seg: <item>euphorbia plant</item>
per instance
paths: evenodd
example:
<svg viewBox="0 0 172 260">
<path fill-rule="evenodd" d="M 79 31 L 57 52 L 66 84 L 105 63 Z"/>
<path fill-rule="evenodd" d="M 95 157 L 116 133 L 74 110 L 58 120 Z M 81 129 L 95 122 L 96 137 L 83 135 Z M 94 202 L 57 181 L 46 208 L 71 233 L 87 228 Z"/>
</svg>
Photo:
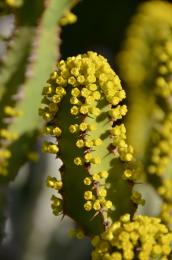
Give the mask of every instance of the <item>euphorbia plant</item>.
<svg viewBox="0 0 172 260">
<path fill-rule="evenodd" d="M 62 60 L 58 63 L 56 68 L 51 75 L 46 85 L 43 90 L 43 97 L 42 102 L 44 105 L 39 111 L 40 114 L 47 123 L 43 133 L 54 136 L 54 142 L 45 142 L 42 147 L 44 152 L 55 154 L 57 158 L 61 158 L 63 162 L 61 169 L 61 179 L 56 179 L 56 177 L 48 177 L 47 181 L 47 185 L 55 190 L 57 194 L 52 196 L 52 210 L 55 215 L 62 214 L 66 214 L 73 218 L 78 224 L 85 234 L 93 238 L 93 245 L 96 247 L 92 255 L 92 259 L 147 259 L 150 257 L 164 257 L 165 260 L 170 253 L 170 244 L 172 240 L 172 233 L 168 233 L 168 228 L 161 224 L 159 219 L 143 216 L 133 216 L 139 203 L 143 204 L 144 202 L 139 193 L 132 190 L 134 181 L 137 181 L 137 173 L 134 167 L 135 163 L 132 146 L 128 145 L 126 138 L 126 129 L 122 121 L 127 111 L 127 106 L 122 102 L 125 98 L 125 92 L 122 88 L 119 78 L 109 65 L 106 59 L 94 52 L 88 52 L 85 54 L 68 58 L 66 61 Z M 149 243 L 144 237 L 145 235 L 150 239 Z"/>
</svg>

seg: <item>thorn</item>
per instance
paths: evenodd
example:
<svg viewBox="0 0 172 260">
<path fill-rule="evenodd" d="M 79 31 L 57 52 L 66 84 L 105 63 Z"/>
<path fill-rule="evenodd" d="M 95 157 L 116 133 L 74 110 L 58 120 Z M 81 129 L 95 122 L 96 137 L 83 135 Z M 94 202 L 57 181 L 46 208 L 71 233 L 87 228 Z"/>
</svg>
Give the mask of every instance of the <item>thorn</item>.
<svg viewBox="0 0 172 260">
<path fill-rule="evenodd" d="M 61 220 L 60 218 L 60 222 L 62 222 L 65 216 L 66 215 L 62 212 L 61 214 L 60 212 L 58 216 L 62 215 Z"/>
<path fill-rule="evenodd" d="M 143 182 L 139 182 L 133 181 L 134 184 L 143 184 Z"/>
<path fill-rule="evenodd" d="M 108 221 L 104 221 L 103 224 L 106 230 L 109 226 L 110 224 Z"/>
<path fill-rule="evenodd" d="M 90 118 L 92 119 L 96 119 L 95 118 L 89 115 L 86 116 Z"/>
<path fill-rule="evenodd" d="M 12 100 L 18 101 L 22 99 L 24 96 L 23 85 L 20 85 L 20 86 L 16 94 L 12 95 Z"/>
<path fill-rule="evenodd" d="M 63 163 L 59 168 L 58 171 L 59 169 L 60 174 L 64 172 L 65 171 L 65 167 Z M 56 157 L 59 158 L 59 155 Z"/>
<path fill-rule="evenodd" d="M 85 162 L 84 165 L 87 170 L 89 170 L 91 166 L 92 165 L 88 162 L 89 163 Z"/>
<path fill-rule="evenodd" d="M 12 124 L 14 122 L 15 118 L 13 117 L 7 117 L 3 118 L 3 123 L 8 124 Z"/>
<path fill-rule="evenodd" d="M 91 135 L 86 132 L 84 136 L 89 136 Z"/>
<path fill-rule="evenodd" d="M 100 212 L 99 211 L 97 212 L 92 216 L 94 217 L 91 217 L 90 221 L 93 221 L 95 218 Z"/>
</svg>

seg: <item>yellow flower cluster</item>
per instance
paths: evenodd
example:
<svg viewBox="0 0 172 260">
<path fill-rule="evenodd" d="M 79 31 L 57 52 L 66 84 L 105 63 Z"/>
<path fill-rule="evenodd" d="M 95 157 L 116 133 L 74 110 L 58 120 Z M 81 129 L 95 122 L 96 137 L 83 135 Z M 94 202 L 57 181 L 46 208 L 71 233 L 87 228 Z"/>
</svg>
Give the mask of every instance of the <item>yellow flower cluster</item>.
<svg viewBox="0 0 172 260">
<path fill-rule="evenodd" d="M 172 128 L 172 112 L 170 102 L 170 97 L 172 93 L 172 81 L 170 77 L 172 70 L 172 40 L 168 40 L 160 44 L 160 45 L 156 50 L 156 55 L 158 66 L 157 77 L 155 81 L 155 92 L 160 99 L 165 103 L 161 105 L 162 112 L 164 110 L 163 114 L 162 119 L 158 121 L 155 117 L 155 119 L 159 125 L 154 131 L 152 139 L 153 147 L 151 155 L 150 164 L 148 170 L 149 173 L 158 175 L 160 176 L 164 174 L 168 164 L 169 164 L 172 154 L 172 142 L 171 138 Z"/>
<path fill-rule="evenodd" d="M 139 204 L 144 205 L 145 204 L 145 200 L 142 198 L 141 194 L 137 191 L 133 191 L 131 196 L 131 200 L 136 204 Z"/>
<path fill-rule="evenodd" d="M 153 64 L 154 54 L 156 44 L 170 36 L 170 28 L 172 25 L 171 14 L 172 16 L 172 5 L 165 1 L 155 0 L 157 1 L 152 1 L 146 2 L 140 5 L 138 9 L 138 13 L 134 17 L 128 29 L 127 34 L 127 39 L 124 44 L 123 50 L 120 54 L 119 58 L 121 70 L 123 77 L 129 86 L 129 87 L 134 88 L 141 87 L 146 80 L 152 75 L 152 70 L 155 64 Z M 171 44 L 167 47 L 170 52 Z M 150 64 L 147 67 L 146 64 Z"/>
<path fill-rule="evenodd" d="M 14 140 L 18 138 L 16 137 L 18 137 L 16 133 L 12 132 L 11 132 L 8 130 L 4 128 L 5 129 L 0 129 L 0 138 L 1 138 L 5 139 L 9 141 L 13 141 Z"/>
<path fill-rule="evenodd" d="M 130 219 L 130 215 L 126 214 L 121 217 L 120 220 L 112 224 L 109 229 L 99 236 L 95 236 L 92 240 L 92 243 L 95 248 L 92 254 L 92 260 L 128 260 L 135 259 L 146 260 L 155 259 L 168 260 L 171 252 L 172 234 L 165 225 L 160 223 L 160 219 L 151 217 L 143 216 L 135 216 L 131 222 Z"/>
<path fill-rule="evenodd" d="M 172 154 L 172 140 L 171 136 L 172 130 L 172 114 L 171 106 L 172 84 L 171 76 L 172 70 L 172 38 L 171 34 L 172 26 L 172 4 L 165 1 L 156 0 L 146 2 L 140 5 L 138 12 L 134 17 L 130 26 L 127 32 L 127 39 L 124 44 L 123 49 L 119 56 L 121 75 L 128 85 L 129 107 L 130 112 L 127 120 L 128 137 L 136 152 L 136 156 L 143 161 L 147 161 L 145 169 L 148 174 L 154 175 L 157 177 L 151 176 L 147 178 L 152 182 L 165 203 L 161 208 L 161 216 L 164 215 L 163 219 L 170 219 L 171 205 L 170 191 L 172 188 L 170 179 L 166 181 L 166 172 L 170 163 Z M 145 142 L 150 132 L 151 134 L 149 141 Z M 167 188 L 166 182 L 170 183 Z"/>
<path fill-rule="evenodd" d="M 153 133 L 151 149 L 150 160 L 148 168 L 148 173 L 153 174 L 160 176 L 164 175 L 167 167 L 171 159 L 172 153 L 172 112 L 168 112 L 166 115 L 165 113 L 162 120 L 157 121 L 157 125 L 156 129 L 154 129 Z"/>
<path fill-rule="evenodd" d="M 158 192 L 163 200 L 163 202 L 161 206 L 160 216 L 164 223 L 168 223 L 171 228 L 172 220 L 172 179 L 167 178 L 163 178 L 161 185 L 158 189 Z"/>
<path fill-rule="evenodd" d="M 70 152 L 75 154 L 73 161 L 74 167 L 80 167 L 82 173 L 83 166 L 87 171 L 87 176 L 82 178 L 86 188 L 83 192 L 83 196 L 85 200 L 84 207 L 85 211 L 95 211 L 102 214 L 113 208 L 112 202 L 108 199 L 107 180 L 109 176 L 109 168 L 107 164 L 103 169 L 101 153 L 101 149 L 106 149 L 107 153 L 111 152 L 115 154 L 114 158 L 118 158 L 125 162 L 130 162 L 133 158 L 133 148 L 126 143 L 126 130 L 124 124 L 119 124 L 122 117 L 127 113 L 127 106 L 119 103 L 126 97 L 125 92 L 122 88 L 118 77 L 108 64 L 106 59 L 94 52 L 87 52 L 86 54 L 75 56 L 77 57 L 69 57 L 66 61 L 62 60 L 57 64 L 57 70 L 52 73 L 47 83 L 42 92 L 43 96 L 42 102 L 45 106 L 39 110 L 39 114 L 47 121 L 47 125 L 43 132 L 47 134 L 55 136 L 58 141 L 59 146 L 63 137 L 63 133 L 67 131 L 68 138 L 75 140 L 75 150 Z M 101 115 L 99 104 L 103 104 L 107 109 L 106 115 L 108 120 L 109 128 L 109 143 L 108 147 L 104 148 L 103 143 L 103 139 L 99 132 L 99 119 Z M 68 118 L 64 119 L 66 122 L 64 126 L 60 128 L 57 124 L 58 113 L 63 105 L 64 100 L 69 100 L 67 107 L 70 113 L 70 119 L 68 124 Z M 43 145 L 43 151 L 56 154 L 60 151 L 57 145 L 46 141 Z M 129 178 L 126 174 L 126 179 L 132 180 L 133 173 L 131 170 Z M 97 165 L 100 165 L 99 171 L 96 170 Z M 52 188 L 55 184 L 48 184 Z"/>
<path fill-rule="evenodd" d="M 164 178 L 163 181 L 163 185 L 160 187 L 159 187 L 158 191 L 161 196 L 167 201 L 171 201 L 172 203 L 172 179 L 170 179 Z"/>
<path fill-rule="evenodd" d="M 79 239 L 83 239 L 84 237 L 84 232 L 80 229 L 73 229 L 75 230 L 70 230 L 69 235 L 70 237 Z"/>
<path fill-rule="evenodd" d="M 57 216 L 62 212 L 63 204 L 63 203 L 62 199 L 59 198 L 53 195 L 52 194 L 51 200 L 52 204 L 51 202 L 51 207 L 54 215 Z"/>
<path fill-rule="evenodd" d="M 167 223 L 171 228 L 172 222 L 172 203 L 170 202 L 165 202 L 161 205 L 160 216 L 160 217 L 164 223 Z"/>
<path fill-rule="evenodd" d="M 59 216 L 57 215 L 61 214 L 63 207 L 63 203 L 62 199 L 57 197 L 54 194 L 51 199 L 52 203 L 51 202 L 51 207 L 54 215 Z M 47 179 L 47 186 L 56 190 L 59 191 L 62 189 L 63 185 L 62 181 L 60 180 L 58 180 L 54 177 L 48 176 Z"/>
<path fill-rule="evenodd" d="M 77 20 L 77 16 L 73 13 L 70 11 L 66 11 L 65 15 L 61 18 L 60 18 L 59 22 L 58 22 L 60 26 L 65 26 L 66 25 L 75 23 Z"/>
<path fill-rule="evenodd" d="M 48 176 L 47 181 L 47 186 L 51 188 L 55 188 L 54 189 L 58 190 L 62 189 L 63 184 L 61 180 L 58 180 L 54 177 L 52 177 Z"/>
<path fill-rule="evenodd" d="M 165 99 L 167 99 L 171 94 L 172 96 L 172 81 L 170 77 L 170 76 L 172 72 L 172 37 L 169 37 L 172 35 L 170 35 L 167 40 L 158 47 L 156 49 L 156 53 L 157 61 L 159 64 L 158 72 L 158 76 L 156 79 L 155 91 L 157 95 Z"/>
<path fill-rule="evenodd" d="M 19 111 L 14 108 L 10 106 L 5 106 L 4 110 L 4 114 L 9 117 L 18 117 L 22 115 L 22 111 Z"/>
<path fill-rule="evenodd" d="M 11 153 L 8 149 L 4 148 L 1 147 L 0 150 L 0 175 L 5 176 L 7 175 L 7 169 L 6 169 L 8 165 L 8 160 L 11 156 Z"/>
<path fill-rule="evenodd" d="M 172 93 L 172 83 L 171 76 L 172 68 L 170 64 L 172 64 L 172 41 L 168 40 L 160 44 L 156 49 L 157 68 L 157 77 L 155 81 L 155 92 L 158 97 L 162 99 L 161 102 L 163 102 L 162 109 L 165 107 L 163 114 L 162 119 L 159 120 L 155 118 L 158 125 L 154 131 L 152 139 L 153 147 L 151 150 L 150 164 L 147 171 L 151 174 L 155 174 L 161 176 L 165 174 L 165 171 L 172 157 L 172 142 L 171 138 L 172 128 L 172 112 L 170 102 L 170 97 Z"/>
<path fill-rule="evenodd" d="M 0 129 L 0 175 L 5 176 L 8 174 L 7 168 L 8 166 L 8 161 L 11 156 L 11 152 L 8 148 L 11 143 L 17 139 L 18 139 L 18 135 L 14 132 L 11 132 L 10 129 L 7 128 L 6 122 L 4 122 L 3 128 Z M 5 118 L 9 119 L 9 121 L 14 120 L 14 118 L 20 116 L 21 114 L 21 112 L 17 110 L 10 106 L 5 106 L 4 110 L 4 114 Z"/>
<path fill-rule="evenodd" d="M 161 1 L 157 0 L 155 1 L 146 1 L 139 6 L 137 14 L 133 18 L 127 32 L 126 39 L 119 57 L 120 70 L 122 79 L 125 81 L 128 89 L 129 109 L 130 112 L 127 117 L 128 140 L 133 145 L 136 155 L 139 159 L 143 157 L 145 152 L 146 146 L 145 138 L 147 138 L 150 122 L 150 117 L 152 113 L 154 104 L 154 93 L 158 93 L 167 97 L 168 93 L 170 93 L 171 85 L 170 81 L 162 79 L 162 75 L 169 75 L 169 71 L 171 70 L 171 63 L 170 59 L 171 55 L 171 41 L 167 41 L 163 49 L 159 47 L 165 40 L 171 38 L 172 18 L 172 5 L 166 1 Z M 163 62 L 158 71 L 162 74 L 157 79 L 155 84 L 156 67 L 159 60 Z M 155 92 L 152 90 L 153 87 L 156 88 Z"/>
<path fill-rule="evenodd" d="M 116 147 L 119 153 L 120 157 L 122 161 L 131 161 L 133 158 L 133 148 L 132 146 L 127 144 L 126 141 L 126 129 L 124 125 L 125 124 L 120 124 L 122 125 L 118 125 L 111 129 L 112 139 L 113 139 L 112 143 L 114 147 Z M 124 108 L 120 109 L 122 110 Z M 121 106 L 123 107 L 125 106 Z"/>
<path fill-rule="evenodd" d="M 153 148 L 150 149 L 150 156 L 148 169 L 148 173 L 153 174 L 159 176 L 161 179 L 158 189 L 157 187 L 158 192 L 163 200 L 163 204 L 161 206 L 160 216 L 161 216 L 163 221 L 168 224 L 171 224 L 172 220 L 172 191 L 172 180 L 167 175 L 168 167 L 171 163 L 172 151 L 172 114 L 171 105 L 172 83 L 171 79 L 172 67 L 172 38 L 170 35 L 167 40 L 162 41 L 155 51 L 158 66 L 157 71 L 157 76 L 155 82 L 155 92 L 157 96 L 160 101 L 159 110 L 154 117 L 157 124 L 156 128 L 153 130 L 152 139 L 152 144 Z"/>
<path fill-rule="evenodd" d="M 42 151 L 45 152 L 55 154 L 57 154 L 59 150 L 58 146 L 56 144 L 49 142 L 44 142 L 44 144 L 42 146 Z"/>
</svg>

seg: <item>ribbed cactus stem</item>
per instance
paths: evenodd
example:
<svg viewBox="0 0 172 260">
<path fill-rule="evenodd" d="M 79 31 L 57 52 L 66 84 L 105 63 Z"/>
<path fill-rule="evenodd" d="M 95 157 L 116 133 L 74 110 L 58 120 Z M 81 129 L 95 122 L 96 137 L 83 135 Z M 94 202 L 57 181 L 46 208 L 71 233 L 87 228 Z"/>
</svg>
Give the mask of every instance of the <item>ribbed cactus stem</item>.
<svg viewBox="0 0 172 260">
<path fill-rule="evenodd" d="M 160 214 L 164 222 L 168 223 L 172 222 L 172 201 L 171 197 L 172 179 L 171 171 L 172 167 L 171 161 L 172 155 L 172 69 L 172 39 L 171 35 L 172 27 L 172 5 L 164 1 L 149 1 L 141 5 L 128 30 L 127 39 L 124 44 L 124 48 L 119 57 L 122 76 L 128 86 L 129 98 L 129 109 L 131 112 L 128 118 L 128 123 L 129 139 L 136 150 L 137 157 L 142 160 L 146 174 L 146 178 L 154 187 L 163 200 L 162 210 Z"/>
<path fill-rule="evenodd" d="M 166 39 L 170 34 L 172 23 L 171 17 L 172 13 L 172 5 L 165 1 L 158 1 L 151 1 L 140 4 L 136 13 L 131 21 L 131 23 L 127 30 L 126 39 L 123 45 L 122 50 L 119 55 L 118 60 L 120 67 L 120 76 L 126 84 L 129 103 L 129 112 L 127 115 L 127 122 L 128 137 L 135 150 L 136 157 L 144 161 L 144 157 L 146 148 L 149 144 L 148 137 L 154 123 L 151 117 L 154 106 L 154 88 L 155 84 L 154 80 L 157 72 L 156 67 L 157 61 L 155 55 L 158 48 L 158 44 Z"/>
<path fill-rule="evenodd" d="M 48 186 L 60 191 L 63 198 L 57 198 L 53 197 L 52 207 L 55 214 L 63 209 L 63 213 L 67 214 L 77 221 L 88 233 L 97 233 L 109 226 L 113 219 L 117 219 L 122 213 L 130 212 L 132 215 L 135 209 L 134 204 L 140 202 L 140 198 L 136 199 L 136 196 L 132 194 L 133 179 L 135 178 L 135 173 L 132 169 L 131 164 L 133 160 L 133 148 L 126 141 L 126 130 L 124 125 L 121 120 L 127 111 L 127 106 L 120 103 L 125 97 L 125 92 L 122 88 L 118 77 L 110 67 L 105 58 L 93 52 L 88 53 L 74 57 L 70 57 L 66 61 L 62 60 L 57 64 L 56 70 L 52 73 L 43 90 L 43 101 L 44 107 L 39 109 L 39 113 L 47 123 L 44 133 L 55 137 L 55 142 L 46 142 L 43 146 L 43 151 L 52 153 L 61 158 L 63 162 L 61 173 L 62 180 L 59 181 L 54 178 L 48 178 Z"/>
<path fill-rule="evenodd" d="M 28 5 L 26 0 L 16 13 L 17 19 L 17 26 L 14 43 L 8 53 L 2 69 L 0 83 L 1 87 L 0 130 L 0 149 L 1 155 L 0 178 L 6 181 L 12 180 L 16 175 L 20 166 L 28 160 L 36 158 L 35 154 L 31 153 L 38 135 L 38 129 L 42 127 L 40 118 L 36 112 L 39 106 L 41 98 L 41 91 L 42 87 L 53 67 L 59 55 L 59 46 L 60 42 L 59 37 L 60 31 L 58 26 L 58 22 L 66 11 L 70 6 L 70 0 L 61 1 L 51 0 L 43 0 L 39 5 L 35 5 L 35 1 L 30 1 Z M 34 16 L 28 16 L 29 11 L 34 10 Z M 30 107 L 31 102 L 32 106 Z"/>
<path fill-rule="evenodd" d="M 167 40 L 161 42 L 158 48 L 156 53 L 157 63 L 157 76 L 155 80 L 155 90 L 157 107 L 155 111 L 154 116 L 155 127 L 153 128 L 152 135 L 150 142 L 151 147 L 148 148 L 148 166 L 147 171 L 149 174 L 148 178 L 151 182 L 156 188 L 159 194 L 162 198 L 164 202 L 161 208 L 161 212 L 160 214 L 163 221 L 169 224 L 172 224 L 172 181 L 171 172 L 172 144 L 172 77 L 171 79 L 172 71 L 172 37 L 167 37 Z"/>
</svg>

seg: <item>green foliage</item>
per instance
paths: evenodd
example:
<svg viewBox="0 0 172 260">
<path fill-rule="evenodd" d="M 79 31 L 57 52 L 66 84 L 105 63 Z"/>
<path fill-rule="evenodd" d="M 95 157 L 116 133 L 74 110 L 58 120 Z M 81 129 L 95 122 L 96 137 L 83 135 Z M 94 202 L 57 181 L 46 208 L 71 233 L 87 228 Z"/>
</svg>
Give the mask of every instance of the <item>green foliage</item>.
<svg viewBox="0 0 172 260">
<path fill-rule="evenodd" d="M 15 17 L 15 28 L 8 47 L 6 55 L 1 65 L 0 90 L 0 177 L 1 183 L 12 181 L 16 176 L 21 166 L 28 161 L 37 159 L 37 155 L 34 151 L 39 134 L 39 130 L 43 125 L 37 113 L 41 98 L 41 92 L 42 86 L 46 80 L 56 62 L 59 57 L 59 45 L 60 41 L 59 37 L 60 31 L 58 22 L 66 10 L 70 7 L 71 1 L 67 0 L 63 1 L 50 0 L 46 1 L 41 0 L 23 1 L 23 3 L 18 1 L 5 1 L 4 6 L 9 13 L 14 11 Z M 4 206 L 3 199 L 5 195 L 3 191 L 3 187 L 7 184 L 3 184 L 1 194 L 1 207 L 0 225 L 3 231 L 4 219 Z"/>
<path fill-rule="evenodd" d="M 40 1 L 34 2 L 30 1 L 29 6 L 26 0 L 21 8 L 18 9 L 16 13 L 17 19 L 13 42 L 9 48 L 8 52 L 1 70 L 1 78 L 0 82 L 1 90 L 1 103 L 0 116 L 1 120 L 0 124 L 1 128 L 1 149 L 9 152 L 9 158 L 4 158 L 4 161 L 0 170 L 2 179 L 6 181 L 13 180 L 22 164 L 29 159 L 29 154 L 33 149 L 36 138 L 38 135 L 38 130 L 41 126 L 41 121 L 36 112 L 38 109 L 41 98 L 41 88 L 54 65 L 59 55 L 58 50 L 59 40 L 57 35 L 59 35 L 59 29 L 57 26 L 57 22 L 63 14 L 65 8 L 69 7 L 70 1 L 60 1 L 58 5 L 56 1 L 51 0 L 46 2 Z M 4 137 L 4 129 L 8 128 L 6 135 Z M 3 143 L 5 138 L 8 142 Z M 10 137 L 15 134 L 15 138 Z M 33 15 L 29 16 L 32 11 Z"/>
</svg>

